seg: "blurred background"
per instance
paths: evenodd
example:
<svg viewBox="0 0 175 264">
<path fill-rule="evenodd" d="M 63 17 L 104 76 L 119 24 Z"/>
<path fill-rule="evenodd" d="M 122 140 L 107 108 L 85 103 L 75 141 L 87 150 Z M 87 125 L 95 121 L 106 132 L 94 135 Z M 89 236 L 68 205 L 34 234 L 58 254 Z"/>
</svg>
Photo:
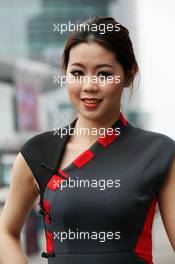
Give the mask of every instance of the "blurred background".
<svg viewBox="0 0 175 264">
<path fill-rule="evenodd" d="M 95 0 L 82 1 L 78 0 L 0 0 L 0 212 L 1 212 L 8 190 L 13 162 L 20 148 L 30 137 L 47 130 L 51 130 L 67 124 L 73 119 L 76 114 L 69 101 L 65 86 L 61 86 L 54 76 L 61 76 L 60 66 L 62 53 L 67 33 L 61 34 L 54 30 L 54 24 L 68 23 L 68 21 L 75 23 L 93 15 L 112 16 L 129 29 L 140 71 L 135 81 L 135 91 L 130 101 L 127 88 L 122 99 L 122 111 L 133 125 L 157 132 L 163 133 L 175 139 L 174 109 L 175 90 L 173 86 L 175 80 L 174 67 L 175 55 L 174 51 L 175 43 L 175 36 L 174 32 L 175 20 L 174 12 L 175 8 L 174 0 L 165 1 L 161 0 Z M 41 253 L 45 248 L 45 240 L 43 232 L 43 224 L 35 205 L 22 231 L 22 237 L 25 250 L 31 264 L 46 263 L 45 259 L 41 258 Z M 153 251 L 155 264 L 174 264 L 175 256 L 168 240 L 157 207 L 153 230 Z"/>
</svg>

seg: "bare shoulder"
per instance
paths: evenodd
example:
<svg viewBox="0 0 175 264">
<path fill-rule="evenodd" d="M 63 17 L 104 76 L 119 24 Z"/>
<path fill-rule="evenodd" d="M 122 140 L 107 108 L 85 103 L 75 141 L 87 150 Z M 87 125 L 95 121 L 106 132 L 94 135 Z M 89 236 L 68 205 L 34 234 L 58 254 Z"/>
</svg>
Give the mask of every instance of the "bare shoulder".
<svg viewBox="0 0 175 264">
<path fill-rule="evenodd" d="M 30 168 L 21 154 L 20 152 L 16 157 L 11 173 L 11 178 L 10 185 L 7 197 L 3 209 L 0 220 L 0 229 L 10 233 L 17 237 L 19 237 L 23 225 L 26 217 L 29 212 L 33 206 L 35 201 L 39 194 L 36 188 L 35 181 Z M 15 224 L 13 223 L 15 219 Z"/>
</svg>

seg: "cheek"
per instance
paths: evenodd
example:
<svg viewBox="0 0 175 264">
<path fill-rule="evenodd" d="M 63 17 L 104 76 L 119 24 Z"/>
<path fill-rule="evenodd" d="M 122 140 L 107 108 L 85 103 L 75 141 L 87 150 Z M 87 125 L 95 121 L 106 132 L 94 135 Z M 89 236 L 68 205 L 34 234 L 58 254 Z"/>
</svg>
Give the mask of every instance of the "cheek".
<svg viewBox="0 0 175 264">
<path fill-rule="evenodd" d="M 124 77 L 122 73 L 120 71 L 120 73 L 115 75 L 111 77 L 111 76 L 105 80 L 106 81 L 101 82 L 101 86 L 100 84 L 101 90 L 102 90 L 108 95 L 112 95 L 117 93 L 120 94 L 124 87 Z M 103 83 L 103 86 L 102 84 Z"/>
<path fill-rule="evenodd" d="M 110 99 L 115 100 L 117 96 L 118 99 L 121 95 L 123 90 L 123 86 L 119 83 L 120 84 L 112 83 L 107 83 L 109 84 L 105 84 L 104 86 L 101 86 L 101 90 L 103 93 L 105 97 L 109 97 Z"/>
<path fill-rule="evenodd" d="M 71 83 L 67 83 L 67 89 L 69 97 L 72 102 L 76 100 L 76 98 L 79 98 L 80 96 L 80 92 L 81 88 L 80 85 Z"/>
</svg>

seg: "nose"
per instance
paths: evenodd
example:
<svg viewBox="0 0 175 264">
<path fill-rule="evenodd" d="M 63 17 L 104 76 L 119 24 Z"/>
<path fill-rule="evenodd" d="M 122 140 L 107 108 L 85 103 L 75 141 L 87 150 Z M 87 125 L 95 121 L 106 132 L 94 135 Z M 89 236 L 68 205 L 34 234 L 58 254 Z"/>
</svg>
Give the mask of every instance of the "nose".
<svg viewBox="0 0 175 264">
<path fill-rule="evenodd" d="M 90 91 L 95 92 L 99 90 L 98 83 L 97 84 L 97 80 L 98 79 L 94 78 L 94 76 L 85 76 L 84 81 L 83 79 L 83 83 L 82 90 L 84 91 L 88 91 L 88 92 Z"/>
</svg>

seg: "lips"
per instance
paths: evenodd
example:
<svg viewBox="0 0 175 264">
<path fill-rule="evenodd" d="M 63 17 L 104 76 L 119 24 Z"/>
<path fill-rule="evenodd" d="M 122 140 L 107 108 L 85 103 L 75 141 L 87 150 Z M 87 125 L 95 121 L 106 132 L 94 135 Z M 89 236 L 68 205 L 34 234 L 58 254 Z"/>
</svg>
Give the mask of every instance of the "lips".
<svg viewBox="0 0 175 264">
<path fill-rule="evenodd" d="M 102 99 L 92 98 L 82 98 L 81 100 L 86 103 L 89 104 L 95 104 L 100 102 L 101 100 L 102 102 Z"/>
</svg>

